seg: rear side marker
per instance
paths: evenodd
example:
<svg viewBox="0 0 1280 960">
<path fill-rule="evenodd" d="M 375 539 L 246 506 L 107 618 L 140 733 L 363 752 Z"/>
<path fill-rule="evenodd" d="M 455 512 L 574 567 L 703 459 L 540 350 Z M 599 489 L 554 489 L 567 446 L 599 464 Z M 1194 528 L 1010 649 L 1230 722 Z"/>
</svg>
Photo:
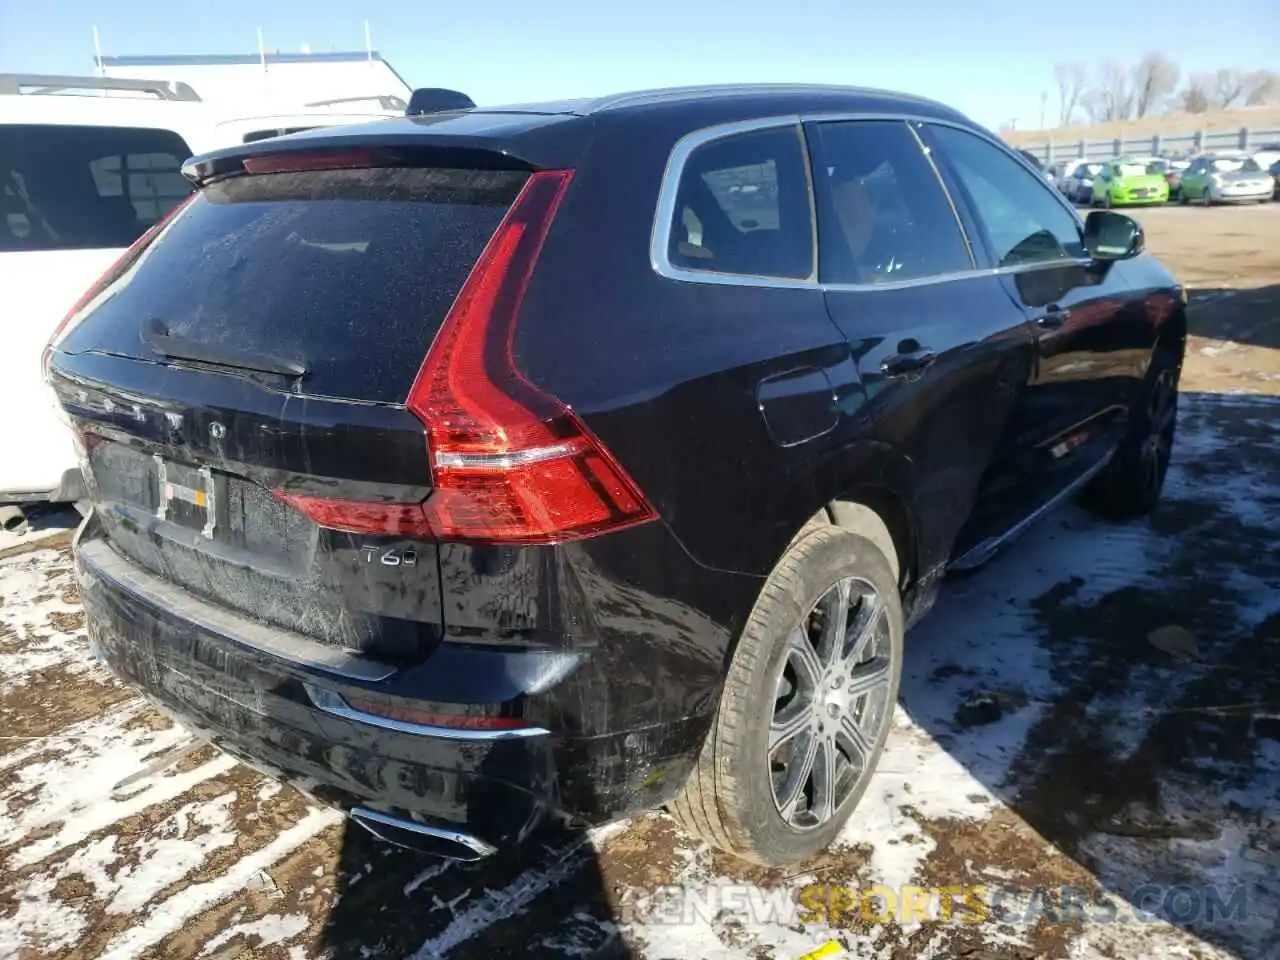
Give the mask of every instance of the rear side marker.
<svg viewBox="0 0 1280 960">
<path fill-rule="evenodd" d="M 570 169 L 532 173 L 483 252 L 453 304 L 411 388 L 406 405 L 424 424 L 433 470 L 433 493 L 420 504 L 357 503 L 276 492 L 322 526 L 350 532 L 418 536 L 445 540 L 503 544 L 543 544 L 579 539 L 654 520 L 658 516 L 623 468 L 567 406 L 522 377 L 513 358 L 516 325 L 525 293 L 550 226 L 574 174 Z"/>
</svg>

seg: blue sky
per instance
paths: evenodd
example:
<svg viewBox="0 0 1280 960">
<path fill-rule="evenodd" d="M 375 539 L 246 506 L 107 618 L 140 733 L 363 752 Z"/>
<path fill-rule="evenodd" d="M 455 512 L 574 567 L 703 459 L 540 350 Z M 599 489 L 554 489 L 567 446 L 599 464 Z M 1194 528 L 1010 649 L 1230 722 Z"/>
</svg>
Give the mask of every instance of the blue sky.
<svg viewBox="0 0 1280 960">
<path fill-rule="evenodd" d="M 1042 91 L 1049 91 L 1047 119 L 1054 121 L 1057 101 L 1051 67 L 1058 60 L 1137 59 L 1146 49 L 1159 48 L 1189 72 L 1227 66 L 1280 69 L 1280 1 L 1236 0 L 1226 6 L 1181 0 L 1100 4 L 1005 0 L 667 0 L 630 4 L 596 0 L 484 0 L 472 3 L 434 3 L 421 0 L 274 0 L 223 0 L 198 6 L 187 0 L 0 0 L 0 71 L 89 72 L 92 68 L 92 25 L 98 25 L 106 54 L 255 53 L 257 27 L 262 26 L 268 49 L 281 51 L 363 49 L 363 19 L 370 20 L 374 45 L 412 85 L 448 86 L 468 91 L 480 104 L 585 95 L 687 83 L 790 80 L 878 86 L 944 99 L 991 128 L 1016 118 L 1019 128 L 1039 126 Z"/>
</svg>

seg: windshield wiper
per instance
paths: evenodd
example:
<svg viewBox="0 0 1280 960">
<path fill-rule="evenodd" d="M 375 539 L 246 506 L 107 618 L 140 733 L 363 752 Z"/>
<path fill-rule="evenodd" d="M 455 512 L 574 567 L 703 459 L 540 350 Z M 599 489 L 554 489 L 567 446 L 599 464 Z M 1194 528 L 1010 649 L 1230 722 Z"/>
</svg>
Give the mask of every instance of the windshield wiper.
<svg viewBox="0 0 1280 960">
<path fill-rule="evenodd" d="M 221 367 L 269 373 L 298 378 L 306 374 L 308 368 L 301 362 L 260 352 L 202 343 L 171 335 L 162 321 L 152 319 L 145 324 L 141 332 L 142 338 L 157 355 L 172 359 L 187 360 Z"/>
</svg>

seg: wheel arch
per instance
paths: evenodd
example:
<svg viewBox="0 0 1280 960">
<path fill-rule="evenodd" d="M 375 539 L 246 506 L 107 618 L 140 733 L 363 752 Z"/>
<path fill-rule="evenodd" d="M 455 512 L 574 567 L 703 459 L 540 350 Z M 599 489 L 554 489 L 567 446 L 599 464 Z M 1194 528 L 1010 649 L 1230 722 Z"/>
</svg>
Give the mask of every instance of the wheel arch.
<svg viewBox="0 0 1280 960">
<path fill-rule="evenodd" d="M 898 451 L 884 444 L 876 443 L 858 451 L 854 460 L 843 460 L 844 464 L 858 463 L 856 469 L 841 471 L 836 463 L 818 486 L 823 500 L 794 534 L 796 539 L 813 525 L 834 525 L 865 538 L 876 544 L 886 556 L 901 590 L 905 591 L 917 579 L 919 554 L 915 516 L 910 506 L 912 467 L 910 461 Z"/>
</svg>

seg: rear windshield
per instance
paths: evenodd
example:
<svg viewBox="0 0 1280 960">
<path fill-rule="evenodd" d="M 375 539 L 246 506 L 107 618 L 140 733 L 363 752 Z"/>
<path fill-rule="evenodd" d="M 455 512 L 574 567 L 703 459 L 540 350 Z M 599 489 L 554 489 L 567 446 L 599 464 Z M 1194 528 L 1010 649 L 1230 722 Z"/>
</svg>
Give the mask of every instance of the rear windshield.
<svg viewBox="0 0 1280 960">
<path fill-rule="evenodd" d="M 1250 172 L 1260 172 L 1262 168 L 1251 158 L 1233 158 L 1218 158 L 1213 160 L 1211 164 L 1212 170 L 1219 173 Z"/>
<path fill-rule="evenodd" d="M 47 251 L 127 247 L 192 190 L 179 168 L 191 153 L 183 139 L 174 132 L 156 129 L 13 124 L 0 126 L 0 196 L 3 200 L 3 218 L 0 222 L 0 251 Z"/>
<path fill-rule="evenodd" d="M 302 364 L 307 369 L 297 388 L 306 394 L 383 402 L 402 402 L 433 338 L 464 281 L 527 176 L 518 172 L 387 169 L 270 174 L 232 178 L 207 187 L 62 344 L 67 352 L 95 350 L 156 360 L 141 336 L 142 324 L 162 324 L 169 336 L 188 343 L 265 354 Z"/>
<path fill-rule="evenodd" d="M 1147 175 L 1152 172 L 1147 164 L 1139 163 L 1129 162 L 1127 163 L 1120 163 L 1113 165 L 1113 170 L 1116 176 L 1122 178 L 1139 177 Z"/>
</svg>

